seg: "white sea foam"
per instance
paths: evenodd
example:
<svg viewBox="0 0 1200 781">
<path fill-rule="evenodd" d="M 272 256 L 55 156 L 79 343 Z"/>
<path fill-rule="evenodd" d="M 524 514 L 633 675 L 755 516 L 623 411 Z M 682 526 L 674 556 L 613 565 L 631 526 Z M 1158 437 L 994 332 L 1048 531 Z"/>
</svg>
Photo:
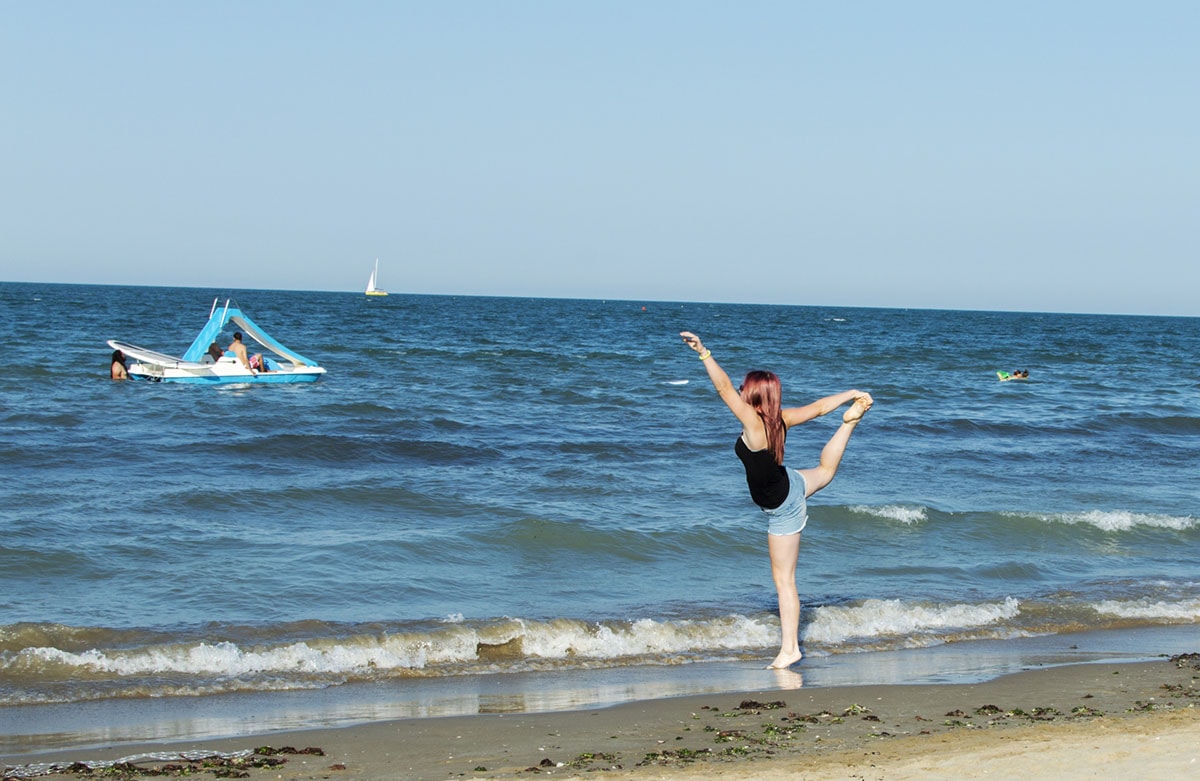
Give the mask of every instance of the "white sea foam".
<svg viewBox="0 0 1200 781">
<path fill-rule="evenodd" d="M 1107 511 L 1093 510 L 1094 511 L 1035 516 L 1044 522 L 1089 525 L 1105 531 L 1113 532 L 1128 531 L 1138 527 L 1159 528 L 1183 531 L 1200 527 L 1200 519 L 1189 516 L 1175 516 L 1137 513 L 1118 510 Z"/>
<path fill-rule="evenodd" d="M 943 634 L 948 630 L 963 630 L 991 625 L 1014 618 L 1020 611 L 1020 601 L 1010 597 L 999 603 L 935 605 L 908 603 L 898 600 L 869 599 L 857 605 L 820 607 L 815 610 L 815 618 L 806 628 L 805 641 L 817 643 L 837 643 L 852 639 L 868 639 L 929 634 Z"/>
<path fill-rule="evenodd" d="M 676 380 L 665 381 L 664 384 L 678 386 L 685 385 L 689 384 L 690 380 L 686 379 Z"/>
<path fill-rule="evenodd" d="M 540 621 L 514 620 L 507 631 L 501 633 L 494 626 L 484 633 L 482 641 L 496 646 L 519 641 L 522 654 L 529 658 L 550 659 L 601 660 L 650 655 L 665 655 L 716 650 L 729 650 L 761 647 L 777 640 L 778 628 L 754 619 L 741 616 L 704 620 L 658 621 L 651 619 L 642 619 L 631 622 L 593 624 L 567 619 Z"/>
<path fill-rule="evenodd" d="M 315 639 L 272 646 L 243 647 L 231 642 L 207 642 L 126 649 L 95 649 L 76 653 L 51 647 L 26 648 L 0 665 L 45 673 L 57 667 L 56 677 L 131 679 L 146 676 L 184 676 L 219 680 L 284 677 L 295 685 L 309 685 L 314 680 L 419 672 L 424 675 L 483 668 L 493 671 L 528 669 L 531 665 L 609 663 L 625 659 L 669 661 L 687 657 L 700 658 L 722 653 L 742 653 L 770 647 L 778 642 L 779 624 L 772 614 L 753 617 L 740 615 L 691 620 L 644 619 L 595 623 L 569 619 L 538 621 L 513 618 L 472 626 L 452 615 L 436 629 L 406 633 Z M 933 605 L 870 599 L 856 606 L 819 607 L 804 636 L 812 644 L 838 643 L 850 639 L 935 639 L 1013 618 L 1019 611 L 1019 602 L 1010 598 L 1001 603 Z"/>
<path fill-rule="evenodd" d="M 78 653 L 63 652 L 57 649 L 35 649 L 23 652 L 40 656 L 49 661 L 97 672 L 105 672 L 126 676 L 149 673 L 181 672 L 195 674 L 241 674 L 277 668 L 283 659 L 297 657 L 296 650 L 307 646 L 300 644 L 265 653 L 246 652 L 229 643 L 207 644 L 203 643 L 196 646 L 167 649 L 144 650 L 134 653 L 106 652 L 94 649 Z"/>
<path fill-rule="evenodd" d="M 590 625 L 577 622 L 555 622 L 528 624 L 522 647 L 527 655 L 549 659 L 580 658 L 606 659 L 635 656 L 675 654 L 702 651 L 758 648 L 777 642 L 778 628 L 751 618 L 731 616 L 726 618 L 700 621 L 661 621 L 642 619 L 627 624 L 605 625 Z"/>
<path fill-rule="evenodd" d="M 44 670 L 56 666 L 79 670 L 89 676 L 127 677 L 176 674 L 217 678 L 279 674 L 310 676 L 337 675 L 348 676 L 482 662 L 518 668 L 523 660 L 611 660 L 626 657 L 664 656 L 762 648 L 778 641 L 778 625 L 741 615 L 704 620 L 658 621 L 650 619 L 596 624 L 570 619 L 535 621 L 512 619 L 477 627 L 454 622 L 434 631 L 313 640 L 271 647 L 244 648 L 229 642 L 185 644 L 126 650 L 93 650 L 71 652 L 49 647 L 26 648 L 0 667 Z"/>
<path fill-rule="evenodd" d="M 270 648 L 245 649 L 228 642 L 145 648 L 134 651 L 107 651 L 95 649 L 74 653 L 52 648 L 25 649 L 19 654 L 35 665 L 35 660 L 77 668 L 94 673 L 110 673 L 120 677 L 171 673 L 206 676 L 235 676 L 279 672 L 310 674 L 351 673 L 367 669 L 421 669 L 432 659 L 438 661 L 474 654 L 475 646 L 471 640 L 449 635 L 435 648 L 426 641 L 410 641 L 403 638 L 386 638 L 379 640 L 356 638 L 346 641 L 323 641 L 301 642 Z"/>
<path fill-rule="evenodd" d="M 856 505 L 849 508 L 851 512 L 869 515 L 910 525 L 916 524 L 927 520 L 927 509 L 922 506 L 914 506 L 894 505 L 876 506 Z"/>
<path fill-rule="evenodd" d="M 1149 620 L 1158 620 L 1189 622 L 1200 622 L 1200 599 L 1185 600 L 1177 602 L 1169 602 L 1162 600 L 1140 599 L 1127 601 L 1117 600 L 1105 600 L 1096 605 L 1097 612 L 1122 618 Z"/>
</svg>

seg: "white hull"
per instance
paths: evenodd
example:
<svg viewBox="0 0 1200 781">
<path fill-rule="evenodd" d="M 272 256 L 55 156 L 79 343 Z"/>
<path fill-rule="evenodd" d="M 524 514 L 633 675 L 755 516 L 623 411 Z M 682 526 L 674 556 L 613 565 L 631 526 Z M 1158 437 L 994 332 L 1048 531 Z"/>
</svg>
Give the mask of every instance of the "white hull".
<svg viewBox="0 0 1200 781">
<path fill-rule="evenodd" d="M 201 384 L 289 383 L 314 382 L 327 372 L 324 368 L 307 366 L 297 367 L 283 365 L 272 371 L 251 372 L 233 358 L 224 357 L 218 362 L 207 364 L 191 364 L 181 361 L 171 364 L 134 362 L 129 365 L 128 371 L 131 379 L 141 379 L 153 381 Z M 118 349 L 122 349 L 118 343 L 109 342 Z"/>
</svg>

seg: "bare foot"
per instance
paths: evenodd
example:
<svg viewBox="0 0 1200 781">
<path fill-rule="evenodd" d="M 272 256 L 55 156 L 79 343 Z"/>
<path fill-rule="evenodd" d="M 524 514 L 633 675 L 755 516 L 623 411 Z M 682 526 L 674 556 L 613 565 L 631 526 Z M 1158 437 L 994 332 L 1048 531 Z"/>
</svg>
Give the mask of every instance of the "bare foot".
<svg viewBox="0 0 1200 781">
<path fill-rule="evenodd" d="M 869 395 L 865 395 L 856 399 L 851 406 L 843 415 L 843 421 L 846 423 L 857 423 L 862 418 L 872 405 L 873 401 Z"/>
<path fill-rule="evenodd" d="M 800 661 L 803 655 L 798 648 L 797 651 L 786 653 L 782 651 L 768 667 L 768 669 L 785 669 Z"/>
</svg>

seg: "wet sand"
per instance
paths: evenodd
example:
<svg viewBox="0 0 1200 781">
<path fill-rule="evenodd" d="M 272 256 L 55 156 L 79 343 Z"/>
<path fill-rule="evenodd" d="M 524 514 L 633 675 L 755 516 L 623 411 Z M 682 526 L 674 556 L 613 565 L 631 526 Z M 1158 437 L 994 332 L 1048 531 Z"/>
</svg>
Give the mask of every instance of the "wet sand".
<svg viewBox="0 0 1200 781">
<path fill-rule="evenodd" d="M 52 763 L 61 768 L 74 761 L 100 763 L 152 753 L 158 757 L 136 759 L 137 767 L 158 768 L 187 751 L 231 754 L 264 746 L 320 749 L 322 754 L 283 754 L 268 760 L 282 764 L 244 769 L 250 779 L 434 779 L 550 776 L 561 778 L 608 777 L 642 779 L 722 778 L 778 778 L 883 780 L 1003 777 L 1074 779 L 1107 777 L 1200 778 L 1200 656 L 1190 654 L 1153 662 L 1081 664 L 1024 672 L 981 683 L 799 688 L 683 697 L 630 703 L 608 708 L 544 714 L 496 714 L 389 721 L 345 728 L 304 731 L 196 743 L 129 746 L 36 757 L 38 763 L 17 769 L 52 779 L 80 778 L 79 772 L 48 772 Z M 9 758 L 5 778 L 14 776 L 13 762 L 31 758 Z"/>
</svg>

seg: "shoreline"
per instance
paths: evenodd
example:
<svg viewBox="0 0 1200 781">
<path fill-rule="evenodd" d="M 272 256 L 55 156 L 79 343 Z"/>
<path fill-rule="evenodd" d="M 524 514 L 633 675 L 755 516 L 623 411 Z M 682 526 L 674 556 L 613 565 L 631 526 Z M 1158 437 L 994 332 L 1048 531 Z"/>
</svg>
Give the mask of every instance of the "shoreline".
<svg viewBox="0 0 1200 781">
<path fill-rule="evenodd" d="M 596 770 L 621 778 L 647 779 L 692 777 L 781 778 L 803 772 L 807 779 L 846 778 L 850 771 L 866 779 L 977 778 L 985 761 L 989 772 L 1051 773 L 1056 778 L 1086 778 L 1093 772 L 1120 778 L 1123 762 L 1141 772 L 1156 768 L 1170 778 L 1200 771 L 1200 745 L 1193 739 L 1200 722 L 1200 655 L 1191 653 L 1157 661 L 1074 664 L 1016 673 L 983 682 L 862 685 L 703 694 L 633 702 L 603 708 L 551 713 L 501 713 L 402 720 L 176 744 L 158 742 L 17 758 L 44 779 L 79 778 L 75 773 L 47 773 L 51 764 L 112 761 L 156 752 L 158 760 L 139 760 L 138 765 L 161 766 L 166 756 L 188 751 L 235 753 L 263 746 L 318 747 L 324 754 L 287 755 L 283 764 L 246 771 L 249 778 L 301 780 L 325 778 L 380 779 L 511 778 L 534 773 L 572 779 Z M 32 772 L 14 772 L 8 756 L 5 777 L 34 777 Z"/>
<path fill-rule="evenodd" d="M 788 671 L 765 670 L 766 659 L 662 665 L 631 665 L 501 674 L 419 677 L 346 684 L 316 689 L 247 692 L 193 697 L 136 697 L 0 707 L 0 763 L 21 764 L 36 761 L 36 756 L 151 743 L 171 744 L 361 725 L 398 720 L 500 714 L 557 713 L 693 695 L 892 684 L 962 684 L 982 682 L 1016 672 L 1070 664 L 1149 661 L 1200 650 L 1200 633 L 1195 625 L 1175 625 L 942 644 L 904 650 L 810 656 Z"/>
</svg>

